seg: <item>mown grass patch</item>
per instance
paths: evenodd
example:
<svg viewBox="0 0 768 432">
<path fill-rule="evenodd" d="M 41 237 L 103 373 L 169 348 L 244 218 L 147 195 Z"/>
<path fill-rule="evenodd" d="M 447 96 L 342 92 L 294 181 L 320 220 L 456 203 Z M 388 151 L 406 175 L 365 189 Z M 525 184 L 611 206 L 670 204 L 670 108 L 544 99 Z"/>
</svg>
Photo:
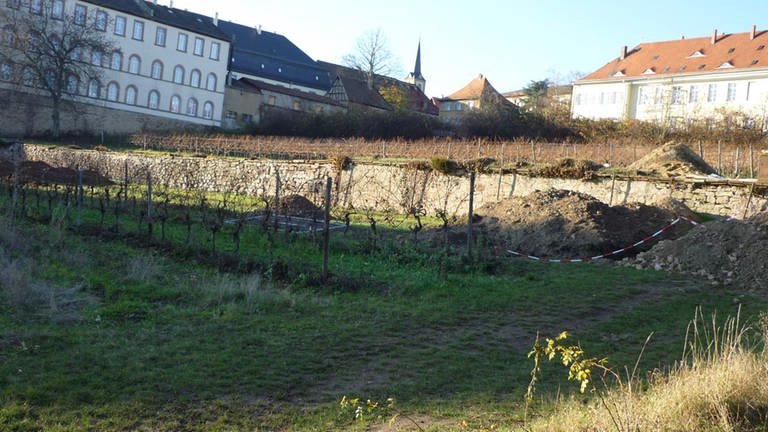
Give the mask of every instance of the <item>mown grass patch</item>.
<svg viewBox="0 0 768 432">
<path fill-rule="evenodd" d="M 705 288 L 663 273 L 595 264 L 555 265 L 496 257 L 492 267 L 448 256 L 448 271 L 418 243 L 394 242 L 379 250 L 359 252 L 350 238 L 336 233 L 332 247 L 330 284 L 313 279 L 321 257 L 316 239 L 306 236 L 277 234 L 270 257 L 268 240 L 257 226 L 243 234 L 253 240 L 241 253 L 263 263 L 262 272 L 220 273 L 216 266 L 164 248 L 91 232 L 81 236 L 65 230 L 2 220 L 8 230 L 0 239 L 0 249 L 11 260 L 29 260 L 29 284 L 43 283 L 72 300 L 67 313 L 76 319 L 55 320 L 62 311 L 41 300 L 25 311 L 17 307 L 4 282 L 0 334 L 0 424 L 19 430 L 114 430 L 137 429 L 180 430 L 353 430 L 366 428 L 341 413 L 337 402 L 345 395 L 382 401 L 394 396 L 398 411 L 448 422 L 440 427 L 464 430 L 499 424 L 513 427 L 519 419 L 530 367 L 526 354 L 537 334 L 571 330 L 589 350 L 606 355 L 618 364 L 633 362 L 647 334 L 655 331 L 658 339 L 648 347 L 644 367 L 664 366 L 679 357 L 686 322 L 699 304 L 726 314 L 734 309 L 733 294 Z M 746 315 L 754 316 L 767 305 L 762 299 L 747 294 L 739 298 Z M 542 379 L 542 392 L 567 387 L 562 378 L 550 373 Z M 282 279 L 269 274 L 276 264 L 284 266 Z M 169 226 L 169 234 L 182 236 L 183 227 Z"/>
</svg>

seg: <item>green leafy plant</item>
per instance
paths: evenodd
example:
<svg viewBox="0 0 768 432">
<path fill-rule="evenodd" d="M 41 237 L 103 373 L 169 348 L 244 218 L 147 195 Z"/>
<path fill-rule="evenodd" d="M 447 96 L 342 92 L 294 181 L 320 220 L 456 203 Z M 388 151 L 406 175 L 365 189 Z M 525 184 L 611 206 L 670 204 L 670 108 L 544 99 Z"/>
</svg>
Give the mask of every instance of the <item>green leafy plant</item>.
<svg viewBox="0 0 768 432">
<path fill-rule="evenodd" d="M 348 398 L 344 395 L 339 403 L 341 411 L 341 417 L 355 421 L 364 422 L 379 420 L 383 420 L 387 417 L 391 417 L 385 422 L 391 427 L 397 419 L 401 417 L 407 420 L 421 431 L 425 431 L 415 420 L 404 414 L 395 412 L 395 402 L 394 398 L 389 398 L 383 403 L 371 399 L 367 399 L 363 402 L 361 398 Z"/>
<path fill-rule="evenodd" d="M 527 354 L 529 358 L 533 358 L 534 366 L 531 372 L 531 379 L 525 396 L 529 401 L 533 399 L 542 359 L 552 361 L 557 359 L 564 366 L 568 369 L 568 380 L 580 382 L 580 392 L 584 393 L 590 386 L 594 389 L 592 377 L 592 369 L 597 368 L 610 373 L 607 358 L 598 359 L 593 357 L 585 358 L 585 353 L 580 345 L 567 345 L 560 343 L 571 336 L 568 332 L 564 331 L 554 338 L 545 338 L 545 343 L 541 343 L 538 334 L 531 351 Z"/>
</svg>

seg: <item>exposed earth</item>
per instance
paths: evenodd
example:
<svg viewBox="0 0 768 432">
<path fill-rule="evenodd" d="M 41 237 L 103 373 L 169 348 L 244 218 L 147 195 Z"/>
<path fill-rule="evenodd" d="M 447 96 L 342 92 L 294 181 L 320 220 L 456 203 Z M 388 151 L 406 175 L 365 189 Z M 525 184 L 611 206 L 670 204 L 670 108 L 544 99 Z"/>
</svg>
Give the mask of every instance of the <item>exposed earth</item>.
<svg viewBox="0 0 768 432">
<path fill-rule="evenodd" d="M 705 176 L 716 173 L 715 169 L 702 159 L 701 157 L 688 147 L 682 144 L 671 142 L 659 147 L 644 157 L 638 160 L 629 166 L 630 169 L 635 169 L 642 174 L 651 175 L 655 175 L 663 177 L 675 177 L 691 175 L 698 176 Z"/>
<path fill-rule="evenodd" d="M 612 207 L 586 194 L 559 190 L 535 191 L 528 196 L 512 198 L 478 208 L 476 214 L 481 217 L 480 224 L 496 245 L 531 255 L 561 259 L 585 258 L 626 247 L 654 233 L 668 224 L 678 216 L 695 217 L 694 213 L 681 204 L 671 200 L 652 206 L 635 203 Z M 685 224 L 679 224 L 666 233 L 667 238 L 678 238 L 691 228 Z M 640 245 L 638 250 L 647 250 L 653 243 Z"/>
<path fill-rule="evenodd" d="M 750 291 L 763 292 L 768 288 L 768 264 L 765 259 L 765 252 L 768 248 L 768 215 L 764 212 L 746 221 L 724 220 L 712 221 L 697 227 L 683 237 L 673 241 L 662 241 L 650 251 L 641 254 L 625 263 L 636 267 L 679 272 L 700 276 L 714 285 L 726 285 Z"/>
</svg>

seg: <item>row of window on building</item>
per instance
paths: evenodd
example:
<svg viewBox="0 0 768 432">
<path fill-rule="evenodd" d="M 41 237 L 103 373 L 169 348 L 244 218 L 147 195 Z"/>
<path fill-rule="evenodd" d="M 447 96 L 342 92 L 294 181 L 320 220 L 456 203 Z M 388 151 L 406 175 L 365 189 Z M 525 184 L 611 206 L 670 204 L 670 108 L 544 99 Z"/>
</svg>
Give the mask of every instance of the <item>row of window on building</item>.
<svg viewBox="0 0 768 432">
<path fill-rule="evenodd" d="M 649 87 L 640 87 L 638 90 L 638 105 L 662 104 L 667 103 L 674 105 L 681 105 L 686 103 L 693 104 L 701 102 L 708 102 L 710 103 L 721 102 L 723 97 L 722 86 L 725 84 L 724 98 L 726 102 L 734 102 L 740 100 L 749 101 L 754 98 L 755 82 L 746 82 L 746 92 L 740 93 L 740 83 L 734 82 L 723 83 L 695 84 L 686 87 L 682 86 L 672 86 L 666 95 L 663 86 Z"/>
<path fill-rule="evenodd" d="M 715 83 L 695 84 L 686 87 L 682 86 L 671 86 L 668 91 L 664 86 L 647 86 L 638 88 L 637 105 L 657 105 L 664 104 L 681 105 L 687 103 L 693 104 L 706 101 L 712 103 L 721 101 L 722 84 Z M 609 105 L 620 104 L 624 102 L 624 92 L 602 92 L 594 94 L 584 94 L 578 93 L 574 95 L 574 105 L 580 105 L 586 104 Z M 740 83 L 734 82 L 725 83 L 725 91 L 724 96 L 726 102 L 735 102 L 741 99 L 747 101 L 754 99 L 755 82 L 746 82 L 746 92 L 740 93 Z"/>
<path fill-rule="evenodd" d="M 120 85 L 114 81 L 108 82 L 104 95 L 102 95 L 103 87 L 101 81 L 95 78 L 89 80 L 86 88 L 85 95 L 91 98 L 98 99 L 105 97 L 109 102 L 119 102 L 135 106 L 145 106 L 150 109 L 161 110 L 161 94 L 156 90 L 152 90 L 148 93 L 146 105 L 140 104 L 139 99 L 139 92 L 136 86 L 132 85 L 126 86 L 122 100 Z M 202 104 L 202 111 L 200 111 L 197 99 L 192 97 L 188 99 L 184 112 L 187 115 L 195 117 L 199 116 L 209 120 L 213 118 L 214 106 L 210 100 Z M 66 92 L 71 95 L 81 95 L 81 87 L 79 79 L 75 75 L 71 75 L 67 78 L 66 87 Z M 172 95 L 167 111 L 174 113 L 182 113 L 182 101 L 180 96 Z M 13 77 L 10 64 L 4 63 L 0 67 L 0 81 L 11 81 Z M 35 80 L 35 75 L 30 71 L 25 71 L 22 81 L 25 86 L 34 87 L 41 86 Z"/>
<path fill-rule="evenodd" d="M 120 15 L 115 15 L 113 23 L 113 35 L 120 37 L 129 37 L 128 21 L 127 17 Z M 105 10 L 96 9 L 92 24 L 96 30 L 107 32 L 110 16 Z M 73 20 L 74 24 L 83 26 L 88 25 L 88 7 L 83 4 L 75 4 Z M 143 42 L 145 37 L 145 21 L 134 18 L 130 31 L 130 37 L 135 40 Z M 65 5 L 63 0 L 51 0 L 50 5 L 50 18 L 62 20 L 64 16 Z M 204 38 L 195 35 L 191 44 L 191 53 L 202 58 L 205 54 L 206 42 Z M 180 52 L 187 52 L 190 44 L 190 35 L 179 30 L 176 41 L 176 50 Z M 166 47 L 168 35 L 167 27 L 157 26 L 155 33 L 154 44 L 159 47 Z M 221 54 L 221 44 L 211 40 L 208 55 L 211 60 L 218 61 Z M 29 6 L 31 14 L 40 14 L 44 13 L 42 0 L 31 0 Z M 21 0 L 8 0 L 8 6 L 18 10 L 21 6 Z"/>
</svg>

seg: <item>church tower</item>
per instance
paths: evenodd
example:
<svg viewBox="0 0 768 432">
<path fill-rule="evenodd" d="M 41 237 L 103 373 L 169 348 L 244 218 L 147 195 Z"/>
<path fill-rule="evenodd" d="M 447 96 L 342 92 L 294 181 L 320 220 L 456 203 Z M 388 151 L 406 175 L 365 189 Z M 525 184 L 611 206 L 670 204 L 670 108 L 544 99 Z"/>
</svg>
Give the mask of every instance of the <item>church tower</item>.
<svg viewBox="0 0 768 432">
<path fill-rule="evenodd" d="M 414 69 L 408 76 L 405 80 L 407 82 L 416 85 L 424 94 L 425 90 L 426 81 L 421 72 L 421 64 L 420 45 L 420 41 L 419 41 Z"/>
</svg>

